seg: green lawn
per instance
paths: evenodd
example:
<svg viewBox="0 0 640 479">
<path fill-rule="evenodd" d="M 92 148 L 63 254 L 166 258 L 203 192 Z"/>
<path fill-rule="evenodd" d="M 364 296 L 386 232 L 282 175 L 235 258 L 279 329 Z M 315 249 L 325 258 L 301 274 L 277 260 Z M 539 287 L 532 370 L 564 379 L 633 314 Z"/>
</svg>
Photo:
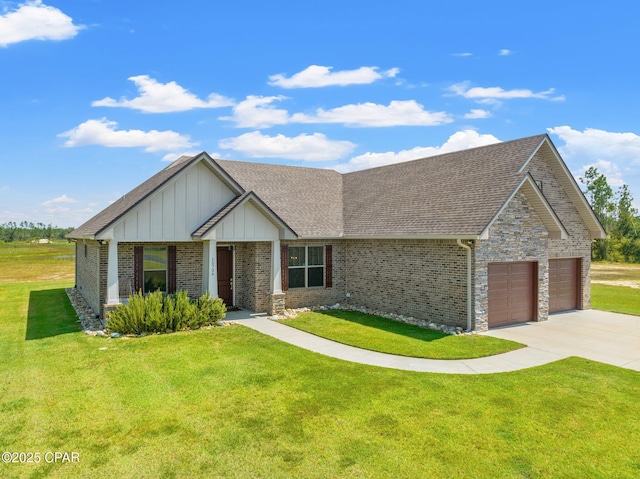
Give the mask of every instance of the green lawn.
<svg viewBox="0 0 640 479">
<path fill-rule="evenodd" d="M 393 321 L 385 318 L 349 311 L 327 311 L 322 313 L 316 312 L 303 313 L 294 318 L 284 320 L 280 322 L 293 327 L 335 341 L 369 350 L 405 356 L 435 359 L 466 359 L 499 354 L 524 347 L 523 344 L 487 336 L 469 335 L 448 335 L 443 333 Z"/>
<path fill-rule="evenodd" d="M 63 289 L 71 282 L 0 282 L 0 440 L 3 451 L 78 452 L 80 463 L 0 464 L 0 477 L 171 478 L 175 477 L 276 478 L 543 478 L 555 477 L 638 478 L 640 474 L 640 373 L 576 358 L 518 372 L 477 376 L 416 373 L 352 364 L 294 347 L 240 326 L 119 340 L 89 337 L 79 331 Z"/>
<path fill-rule="evenodd" d="M 592 284 L 592 307 L 595 309 L 615 312 L 636 315 L 640 315 L 640 289 L 636 288 L 620 286 L 615 286 L 603 284 Z"/>
<path fill-rule="evenodd" d="M 592 289 L 592 307 L 596 309 L 629 314 L 640 315 L 640 264 L 601 262 L 593 262 L 591 267 Z"/>
</svg>

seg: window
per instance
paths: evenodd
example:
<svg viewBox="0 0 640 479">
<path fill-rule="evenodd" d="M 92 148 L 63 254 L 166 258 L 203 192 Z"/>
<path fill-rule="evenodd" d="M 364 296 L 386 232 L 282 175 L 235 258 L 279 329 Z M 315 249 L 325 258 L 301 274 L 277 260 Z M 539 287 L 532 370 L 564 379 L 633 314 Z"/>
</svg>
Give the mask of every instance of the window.
<svg viewBox="0 0 640 479">
<path fill-rule="evenodd" d="M 166 247 L 144 247 L 144 258 L 143 262 L 144 276 L 144 294 L 158 290 L 165 292 L 167 291 L 168 256 Z"/>
<path fill-rule="evenodd" d="M 288 288 L 322 287 L 324 284 L 324 248 L 321 246 L 303 246 L 301 247 L 289 247 L 288 252 L 289 256 L 288 261 Z"/>
</svg>

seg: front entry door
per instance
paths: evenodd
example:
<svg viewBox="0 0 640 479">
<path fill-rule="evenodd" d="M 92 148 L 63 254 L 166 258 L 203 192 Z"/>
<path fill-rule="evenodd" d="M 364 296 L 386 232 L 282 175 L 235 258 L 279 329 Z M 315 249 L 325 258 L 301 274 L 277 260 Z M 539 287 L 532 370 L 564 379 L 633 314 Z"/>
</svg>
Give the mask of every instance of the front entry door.
<svg viewBox="0 0 640 479">
<path fill-rule="evenodd" d="M 217 265 L 218 287 L 218 295 L 224 302 L 227 307 L 233 306 L 233 251 L 226 247 L 221 248 L 217 248 Z"/>
</svg>

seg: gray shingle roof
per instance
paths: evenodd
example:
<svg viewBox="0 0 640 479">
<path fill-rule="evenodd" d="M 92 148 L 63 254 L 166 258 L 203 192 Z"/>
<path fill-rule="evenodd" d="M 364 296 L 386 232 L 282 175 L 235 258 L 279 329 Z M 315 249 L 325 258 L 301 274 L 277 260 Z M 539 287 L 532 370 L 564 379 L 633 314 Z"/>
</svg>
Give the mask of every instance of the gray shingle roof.
<svg viewBox="0 0 640 479">
<path fill-rule="evenodd" d="M 344 214 L 345 236 L 386 236 L 479 235 L 511 194 L 526 172 L 518 173 L 519 168 L 547 135 L 539 135 L 531 137 L 355 172 L 344 175 Z"/>
<path fill-rule="evenodd" d="M 479 235 L 506 201 L 527 172 L 518 170 L 548 136 L 539 135 L 517 140 L 345 174 L 329 170 L 215 159 L 216 164 L 234 180 L 244 191 L 194 233 L 201 233 L 220 218 L 249 192 L 254 192 L 272 212 L 301 237 L 381 237 L 470 236 Z M 177 174 L 203 156 L 182 157 L 114 203 L 71 233 L 69 237 L 88 237 L 100 233 Z"/>
<path fill-rule="evenodd" d="M 301 237 L 336 237 L 341 235 L 343 231 L 342 175 L 332 170 L 224 160 L 214 160 L 242 186 L 245 191 L 253 191 L 286 223 Z"/>
</svg>

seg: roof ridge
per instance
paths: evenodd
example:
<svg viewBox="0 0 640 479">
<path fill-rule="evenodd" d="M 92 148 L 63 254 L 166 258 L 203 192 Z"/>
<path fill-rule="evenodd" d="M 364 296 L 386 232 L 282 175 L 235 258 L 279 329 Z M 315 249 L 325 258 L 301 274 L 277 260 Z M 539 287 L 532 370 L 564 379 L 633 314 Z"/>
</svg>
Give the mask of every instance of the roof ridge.
<svg viewBox="0 0 640 479">
<path fill-rule="evenodd" d="M 522 142 L 536 138 L 548 137 L 547 133 L 533 135 L 527 137 L 503 141 L 486 145 L 479 146 L 441 153 L 434 155 L 421 157 L 406 161 L 384 165 L 377 166 L 360 170 L 344 173 L 345 176 L 384 168 L 391 168 L 400 165 L 404 165 L 428 159 L 432 159 L 462 153 L 469 153 L 478 150 L 501 146 L 507 146 L 510 144 L 517 142 Z"/>
<path fill-rule="evenodd" d="M 321 168 L 308 166 L 290 165 L 286 165 L 260 162 L 239 160 L 217 159 L 213 160 L 217 162 L 220 162 L 222 167 L 226 163 L 230 163 L 252 165 L 257 165 L 276 168 L 290 169 L 303 170 L 324 171 L 333 173 L 342 174 L 330 168 Z"/>
</svg>

